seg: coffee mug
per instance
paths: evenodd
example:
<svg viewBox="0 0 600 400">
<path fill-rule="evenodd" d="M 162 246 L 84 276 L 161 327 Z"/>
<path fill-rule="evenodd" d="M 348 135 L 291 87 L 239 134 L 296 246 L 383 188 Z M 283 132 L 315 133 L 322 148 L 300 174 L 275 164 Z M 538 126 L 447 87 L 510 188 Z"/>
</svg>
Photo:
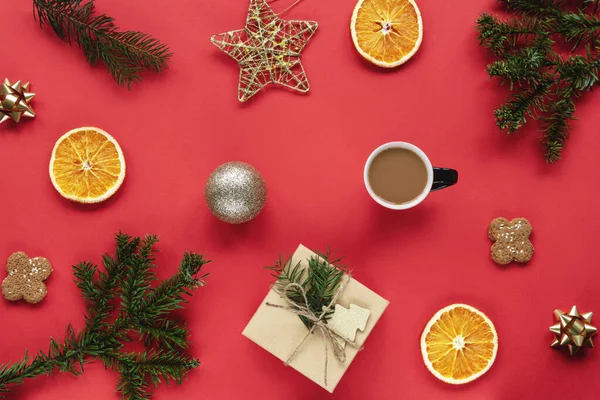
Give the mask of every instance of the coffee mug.
<svg viewBox="0 0 600 400">
<path fill-rule="evenodd" d="M 411 208 L 422 202 L 430 192 L 445 188 L 456 184 L 458 180 L 458 171 L 451 169 L 433 167 L 427 155 L 420 149 L 412 144 L 404 142 L 389 142 L 375 149 L 367 159 L 364 169 L 364 183 L 369 194 L 377 203 L 389 209 L 402 210 Z M 380 191 L 385 191 L 389 196 L 393 195 L 399 198 L 409 196 L 410 199 L 397 203 L 382 196 Z M 371 180 L 380 190 L 379 194 L 374 190 Z M 405 186 L 409 192 L 403 193 Z M 396 149 L 401 151 L 392 151 Z"/>
</svg>

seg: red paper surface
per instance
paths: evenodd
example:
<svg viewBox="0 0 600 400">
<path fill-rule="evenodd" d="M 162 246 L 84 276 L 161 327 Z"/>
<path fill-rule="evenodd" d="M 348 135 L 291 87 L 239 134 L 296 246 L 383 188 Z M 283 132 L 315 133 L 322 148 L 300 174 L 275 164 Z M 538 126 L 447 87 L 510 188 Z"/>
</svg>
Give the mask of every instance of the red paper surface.
<svg viewBox="0 0 600 400">
<path fill-rule="evenodd" d="M 550 348 L 553 309 L 578 305 L 581 311 L 600 311 L 600 267 L 596 258 L 599 223 L 597 171 L 599 136 L 598 92 L 579 100 L 571 138 L 560 164 L 545 165 L 536 125 L 512 137 L 498 134 L 492 112 L 508 92 L 483 71 L 491 60 L 477 44 L 474 22 L 481 12 L 497 9 L 494 0 L 447 2 L 419 0 L 425 27 L 423 47 L 408 64 L 389 72 L 361 60 L 350 40 L 349 23 L 353 0 L 305 0 L 284 16 L 319 21 L 320 27 L 301 57 L 313 89 L 305 96 L 271 86 L 244 105 L 236 100 L 238 65 L 208 41 L 212 34 L 244 27 L 247 0 L 215 1 L 97 0 L 98 10 L 115 17 L 120 27 L 150 32 L 170 45 L 175 54 L 170 71 L 157 75 L 147 74 L 143 83 L 130 92 L 115 85 L 104 67 L 90 67 L 79 50 L 59 41 L 49 29 L 40 30 L 32 18 L 31 1 L 1 1 L 3 39 L 1 78 L 31 80 L 37 117 L 17 126 L 7 122 L 0 126 L 0 259 L 20 250 L 49 258 L 54 267 L 47 298 L 38 306 L 0 301 L 0 362 L 20 359 L 26 347 L 31 353 L 47 348 L 49 336 L 60 337 L 69 322 L 82 327 L 83 302 L 72 280 L 71 265 L 83 260 L 100 261 L 100 253 L 113 250 L 113 234 L 120 229 L 133 235 L 160 233 L 160 276 L 171 274 L 185 249 L 200 251 L 211 259 L 209 284 L 194 295 L 186 314 L 192 330 L 192 352 L 203 362 L 183 386 L 159 387 L 156 399 L 404 399 L 596 399 L 599 389 L 600 348 L 574 358 Z M 270 274 L 262 268 L 282 253 L 291 254 L 300 242 L 316 250 L 329 245 L 353 267 L 355 277 L 392 303 L 332 396 L 240 335 L 268 288 Z M 424 367 L 418 343 L 424 325 L 437 310 L 456 301 L 470 304 L 485 312 L 496 324 L 500 341 L 498 358 L 489 373 L 474 383 L 456 388 L 437 381 Z M 64 132 L 83 125 L 101 126 L 121 143 L 127 162 L 127 177 L 121 190 L 106 204 L 85 207 L 60 198 L 48 179 L 48 164 L 53 144 Z M 361 177 L 365 159 L 377 145 L 398 139 L 421 146 L 435 165 L 459 169 L 460 184 L 432 195 L 414 210 L 393 212 L 377 205 L 367 194 Z M 267 207 L 254 221 L 242 226 L 231 226 L 214 219 L 203 202 L 204 184 L 212 169 L 231 159 L 249 162 L 262 172 L 268 185 Z M 26 382 L 7 399 L 115 399 L 116 375 L 93 362 L 79 378 L 61 374 Z M 499 267 L 490 260 L 487 223 L 496 216 L 529 218 L 536 252 L 530 265 Z M 277 12 L 289 5 L 283 0 L 272 5 Z"/>
</svg>

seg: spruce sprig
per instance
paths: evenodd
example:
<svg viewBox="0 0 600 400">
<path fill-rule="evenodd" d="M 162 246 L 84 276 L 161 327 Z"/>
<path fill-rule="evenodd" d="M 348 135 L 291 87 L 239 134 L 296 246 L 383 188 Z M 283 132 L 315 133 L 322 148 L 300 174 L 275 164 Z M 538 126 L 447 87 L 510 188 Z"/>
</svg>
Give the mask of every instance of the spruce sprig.
<svg viewBox="0 0 600 400">
<path fill-rule="evenodd" d="M 167 45 L 147 34 L 135 31 L 122 31 L 115 25 L 112 17 L 105 15 L 95 15 L 94 10 L 94 0 L 33 0 L 34 8 L 34 16 L 39 23 L 41 27 L 47 26 L 51 27 L 58 37 L 69 44 L 76 43 L 83 52 L 90 64 L 94 65 L 99 62 L 103 62 L 118 85 L 130 87 L 141 80 L 140 71 L 145 69 L 155 72 L 160 72 L 168 67 L 168 63 L 172 54 Z"/>
<path fill-rule="evenodd" d="M 282 290 L 290 283 L 296 283 L 302 286 L 305 291 L 310 310 L 319 318 L 323 313 L 323 307 L 329 306 L 330 302 L 337 291 L 344 275 L 348 271 L 346 266 L 341 264 L 342 258 L 332 259 L 330 251 L 326 253 L 319 253 L 307 260 L 308 266 L 305 268 L 300 261 L 294 264 L 291 258 L 286 259 L 280 258 L 274 265 L 265 267 L 273 272 L 270 274 L 277 279 L 274 284 L 277 289 Z M 287 292 L 290 299 L 297 303 L 301 304 L 305 303 L 303 296 L 298 289 L 293 288 Z M 299 317 L 308 329 L 312 328 L 313 322 L 300 315 Z M 322 319 L 326 322 L 333 314 L 335 310 L 331 309 L 326 312 Z"/>
<path fill-rule="evenodd" d="M 198 366 L 199 362 L 187 353 L 189 333 L 185 322 L 172 316 L 170 312 L 183 308 L 192 291 L 203 285 L 206 274 L 199 276 L 202 266 L 208 262 L 200 255 L 193 253 L 185 253 L 176 273 L 168 279 L 153 285 L 157 279 L 155 274 L 154 247 L 158 240 L 157 236 L 135 237 L 120 233 L 116 237 L 116 256 L 103 255 L 103 270 L 88 262 L 79 263 L 73 267 L 75 282 L 85 300 L 85 327 L 79 331 L 68 325 L 62 342 L 51 337 L 48 352 L 39 351 L 31 360 L 27 352 L 21 361 L 0 365 L 0 397 L 25 380 L 59 371 L 80 375 L 85 364 L 94 360 L 102 360 L 106 369 L 118 372 L 120 376 L 117 387 L 124 399 L 138 400 L 151 398 L 149 386 L 171 381 L 181 384 L 188 372 Z M 137 339 L 143 342 L 144 350 L 137 352 L 124 351 L 125 344 Z"/>
<path fill-rule="evenodd" d="M 529 118 L 540 120 L 545 155 L 548 162 L 558 162 L 569 135 L 570 122 L 574 117 L 576 99 L 599 84 L 600 62 L 600 17 L 597 13 L 600 0 L 584 0 L 576 3 L 563 0 L 497 0 L 506 10 L 515 13 L 514 17 L 503 20 L 489 13 L 483 13 L 477 21 L 480 45 L 490 50 L 499 59 L 486 67 L 491 78 L 499 78 L 503 84 L 508 81 L 511 93 L 505 102 L 495 112 L 496 125 L 503 131 L 513 134 L 526 124 Z M 572 54 L 565 54 L 556 48 L 557 42 L 569 45 Z"/>
</svg>

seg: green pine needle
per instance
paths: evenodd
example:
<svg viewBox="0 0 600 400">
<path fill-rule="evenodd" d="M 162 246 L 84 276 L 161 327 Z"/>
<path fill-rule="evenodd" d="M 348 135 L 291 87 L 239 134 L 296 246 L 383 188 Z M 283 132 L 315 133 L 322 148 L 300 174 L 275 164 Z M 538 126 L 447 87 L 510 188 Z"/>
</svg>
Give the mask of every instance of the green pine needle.
<svg viewBox="0 0 600 400">
<path fill-rule="evenodd" d="M 490 77 L 500 79 L 502 83 L 508 82 L 511 94 L 504 104 L 495 111 L 496 124 L 502 130 L 510 134 L 514 133 L 527 123 L 528 118 L 539 119 L 544 133 L 542 139 L 548 163 L 558 161 L 569 135 L 569 127 L 575 111 L 575 99 L 600 84 L 600 16 L 597 15 L 600 0 L 582 0 L 576 8 L 566 0 L 497 0 L 505 9 L 514 13 L 515 17 L 504 20 L 487 13 L 482 14 L 477 22 L 480 45 L 490 50 L 499 59 L 486 67 Z M 554 47 L 557 40 L 570 46 L 573 55 L 564 55 Z"/>
<path fill-rule="evenodd" d="M 119 31 L 112 17 L 94 14 L 94 0 L 33 0 L 34 6 L 34 15 L 41 27 L 50 26 L 60 39 L 69 43 L 75 42 L 83 52 L 90 64 L 94 65 L 99 62 L 103 62 L 118 85 L 130 87 L 141 80 L 140 71 L 145 69 L 155 72 L 160 72 L 168 67 L 168 63 L 172 54 L 167 46 L 148 34 L 132 31 Z"/>
<path fill-rule="evenodd" d="M 329 306 L 330 302 L 337 291 L 344 275 L 347 271 L 347 267 L 341 264 L 342 258 L 332 259 L 330 253 L 326 253 L 311 257 L 308 261 L 308 267 L 304 268 L 300 262 L 293 264 L 291 258 L 285 260 L 281 258 L 273 265 L 265 267 L 272 271 L 272 276 L 276 278 L 275 287 L 282 291 L 290 283 L 296 283 L 302 286 L 306 293 L 309 307 L 314 314 L 319 318 L 323 313 L 323 307 Z M 304 298 L 298 289 L 292 289 L 287 292 L 290 299 L 299 304 L 305 304 Z M 307 328 L 311 330 L 313 322 L 300 315 L 299 317 Z M 322 319 L 326 322 L 331 316 L 335 310 L 330 309 Z"/>
<path fill-rule="evenodd" d="M 120 373 L 117 389 L 124 399 L 137 400 L 150 398 L 149 385 L 172 381 L 178 384 L 182 383 L 188 372 L 198 366 L 199 362 L 188 354 L 188 330 L 185 322 L 171 316 L 172 311 L 183 308 L 186 303 L 185 297 L 204 284 L 205 275 L 199 276 L 202 266 L 208 262 L 200 255 L 186 252 L 177 272 L 168 279 L 153 285 L 157 279 L 154 272 L 154 247 L 158 240 L 157 236 L 133 237 L 119 233 L 116 237 L 116 253 L 114 257 L 107 255 L 103 256 L 103 270 L 88 262 L 83 262 L 73 267 L 76 285 L 81 292 L 86 305 L 86 315 L 85 328 L 79 331 L 69 325 L 62 341 L 52 338 L 47 352 L 40 352 L 30 359 L 26 351 L 22 361 L 0 365 L 0 397 L 25 380 L 57 371 L 78 375 L 83 373 L 84 364 L 96 360 L 102 360 L 106 369 Z M 138 338 L 145 346 L 145 350 L 135 353 L 123 352 L 124 344 Z"/>
</svg>

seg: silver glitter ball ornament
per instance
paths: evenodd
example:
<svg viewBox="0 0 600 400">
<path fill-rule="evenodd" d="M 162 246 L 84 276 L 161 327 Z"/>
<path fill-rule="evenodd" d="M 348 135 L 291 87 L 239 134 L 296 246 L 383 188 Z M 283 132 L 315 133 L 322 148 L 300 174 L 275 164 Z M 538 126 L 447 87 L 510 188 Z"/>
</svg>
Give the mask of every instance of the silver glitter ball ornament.
<svg viewBox="0 0 600 400">
<path fill-rule="evenodd" d="M 228 162 L 216 168 L 209 177 L 205 187 L 205 198 L 210 211 L 219 219 L 225 222 L 233 224 L 243 223 L 251 220 L 257 216 L 263 208 L 266 200 L 266 186 L 263 178 L 256 168 L 243 162 Z"/>
</svg>

